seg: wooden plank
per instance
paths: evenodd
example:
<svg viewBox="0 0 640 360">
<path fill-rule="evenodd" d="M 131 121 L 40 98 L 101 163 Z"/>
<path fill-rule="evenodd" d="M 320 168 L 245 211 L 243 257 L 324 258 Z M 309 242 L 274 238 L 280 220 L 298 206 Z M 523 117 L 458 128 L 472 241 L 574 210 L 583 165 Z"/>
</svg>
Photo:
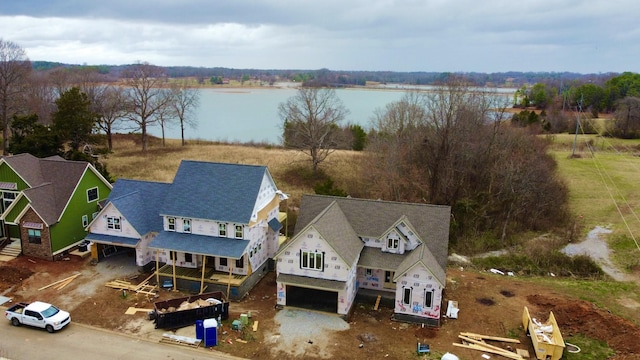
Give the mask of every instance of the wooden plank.
<svg viewBox="0 0 640 360">
<path fill-rule="evenodd" d="M 471 338 L 460 335 L 459 334 L 459 338 L 465 341 L 481 346 L 482 348 L 494 350 L 492 351 L 495 353 L 497 352 L 503 354 L 505 353 L 509 355 L 515 355 L 519 357 L 517 358 L 521 358 L 520 356 L 512 352 L 502 348 L 488 344 L 485 343 Z"/>
<path fill-rule="evenodd" d="M 256 332 L 258 328 L 258 321 L 254 321 L 253 326 L 253 332 Z"/>
<path fill-rule="evenodd" d="M 374 306 L 374 310 L 377 311 L 381 300 L 381 295 L 378 295 Z"/>
<path fill-rule="evenodd" d="M 483 340 L 481 339 L 513 343 L 520 343 L 520 341 L 516 339 L 491 336 L 473 333 L 467 332 L 461 332 L 460 335 L 461 335 L 478 340 Z"/>
<path fill-rule="evenodd" d="M 72 278 L 74 278 L 80 276 L 80 273 L 76 273 L 78 274 L 73 275 L 50 284 L 45 286 L 38 289 L 40 291 L 48 288 L 54 286 L 58 285 Z"/>
<path fill-rule="evenodd" d="M 58 291 L 62 289 L 71 283 L 75 278 L 72 278 L 54 287 Z"/>
</svg>

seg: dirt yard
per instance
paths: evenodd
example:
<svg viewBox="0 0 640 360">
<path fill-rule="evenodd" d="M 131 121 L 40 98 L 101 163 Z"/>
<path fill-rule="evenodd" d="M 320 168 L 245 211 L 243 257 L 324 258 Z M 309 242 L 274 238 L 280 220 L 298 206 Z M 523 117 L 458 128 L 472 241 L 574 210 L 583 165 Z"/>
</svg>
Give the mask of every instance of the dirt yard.
<svg viewBox="0 0 640 360">
<path fill-rule="evenodd" d="M 338 359 L 404 359 L 416 357 L 416 342 L 429 343 L 434 354 L 452 353 L 463 359 L 480 359 L 481 352 L 452 346 L 460 332 L 470 332 L 503 337 L 518 337 L 522 343 L 518 347 L 534 352 L 521 326 L 522 307 L 528 306 L 532 316 L 544 321 L 548 318 L 549 311 L 553 311 L 565 338 L 578 333 L 605 341 L 616 351 L 615 360 L 640 359 L 640 327 L 590 303 L 560 295 L 552 290 L 519 278 L 478 272 L 452 266 L 448 270 L 448 283 L 444 306 L 449 299 L 458 301 L 460 310 L 458 319 L 445 319 L 438 330 L 391 321 L 392 308 L 383 307 L 374 312 L 372 304 L 357 304 L 346 330 L 325 331 L 322 335 L 311 339 L 287 336 L 277 321 L 277 311 L 275 307 L 275 274 L 269 273 L 243 301 L 231 303 L 229 321 L 224 321 L 216 350 L 240 357 L 255 359 L 333 358 Z M 125 256 L 110 263 L 110 259 L 96 266 L 90 265 L 89 260 L 70 255 L 69 260 L 53 263 L 22 256 L 7 263 L 0 263 L 0 293 L 17 301 L 45 300 L 71 311 L 73 321 L 148 338 L 160 340 L 164 331 L 156 330 L 144 310 L 131 316 L 124 313 L 129 307 L 151 308 L 153 302 L 184 295 L 162 290 L 156 299 L 128 294 L 103 286 L 108 280 L 127 279 L 132 282 L 141 281 L 149 275 L 136 272 L 136 268 L 126 266 L 134 260 Z M 238 318 L 240 314 L 249 312 L 259 325 L 256 333 L 247 328 L 243 333 L 229 329 L 230 320 Z M 42 290 L 37 289 L 77 273 L 81 274 L 62 289 L 49 288 Z M 178 330 L 179 335 L 195 337 L 194 327 Z M 313 327 L 313 322 L 302 326 Z"/>
</svg>

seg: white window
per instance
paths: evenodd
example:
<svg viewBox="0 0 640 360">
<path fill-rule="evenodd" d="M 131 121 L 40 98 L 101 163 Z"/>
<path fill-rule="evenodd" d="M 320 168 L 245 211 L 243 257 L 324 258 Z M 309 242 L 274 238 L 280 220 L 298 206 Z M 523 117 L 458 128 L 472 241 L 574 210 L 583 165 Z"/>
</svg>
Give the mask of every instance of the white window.
<svg viewBox="0 0 640 360">
<path fill-rule="evenodd" d="M 236 225 L 235 228 L 235 237 L 238 238 L 243 238 L 243 226 L 241 225 Z"/>
<path fill-rule="evenodd" d="M 399 239 L 395 238 L 389 238 L 388 241 L 387 248 L 390 249 L 398 249 L 399 245 Z"/>
<path fill-rule="evenodd" d="M 219 224 L 219 236 L 222 237 L 226 237 L 226 224 Z"/>
<path fill-rule="evenodd" d="M 97 187 L 95 187 L 87 190 L 87 202 L 92 202 L 98 200 L 99 196 Z"/>
<path fill-rule="evenodd" d="M 323 271 L 324 267 L 323 257 L 324 253 L 315 251 L 314 252 L 308 251 L 301 251 L 301 263 L 300 265 L 302 269 L 316 270 Z"/>
<path fill-rule="evenodd" d="M 372 269 L 365 269 L 365 276 L 367 277 L 371 277 L 373 274 Z"/>
<path fill-rule="evenodd" d="M 188 233 L 192 232 L 191 231 L 191 220 L 189 219 L 183 219 L 183 232 Z"/>
<path fill-rule="evenodd" d="M 107 217 L 107 228 L 109 229 L 121 231 L 121 225 L 120 218 L 118 217 Z"/>
<path fill-rule="evenodd" d="M 12 203 L 15 199 L 17 195 L 17 193 L 10 192 L 4 191 L 2 194 L 3 207 L 2 209 L 3 211 L 7 209 Z"/>
<path fill-rule="evenodd" d="M 87 215 L 83 215 L 82 218 L 82 225 L 83 227 L 87 227 L 89 222 L 88 220 L 88 216 Z"/>
<path fill-rule="evenodd" d="M 411 303 L 412 288 L 403 288 L 403 304 L 406 305 L 410 305 Z"/>
<path fill-rule="evenodd" d="M 427 308 L 431 308 L 433 304 L 434 290 L 432 289 L 425 289 L 424 307 Z"/>
<path fill-rule="evenodd" d="M 167 225 L 168 231 L 175 231 L 175 229 L 176 223 L 175 225 L 176 219 L 172 217 L 168 217 L 170 218 L 167 218 Z"/>
</svg>

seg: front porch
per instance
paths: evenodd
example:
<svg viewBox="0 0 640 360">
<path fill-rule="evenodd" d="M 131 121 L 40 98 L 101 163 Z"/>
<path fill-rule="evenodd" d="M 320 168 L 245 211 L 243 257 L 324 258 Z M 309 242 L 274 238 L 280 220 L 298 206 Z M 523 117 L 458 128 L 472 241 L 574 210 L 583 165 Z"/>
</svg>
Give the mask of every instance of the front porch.
<svg viewBox="0 0 640 360">
<path fill-rule="evenodd" d="M 170 264 L 160 265 L 156 276 L 157 282 L 160 287 L 166 282 L 178 289 L 196 294 L 207 292 L 212 292 L 219 291 L 225 294 L 229 300 L 241 300 L 248 292 L 264 275 L 268 270 L 266 261 L 265 264 L 249 275 L 244 275 L 230 274 L 226 272 L 217 271 L 212 268 L 206 267 L 203 269 L 189 268 L 176 266 L 174 275 L 174 267 Z"/>
<path fill-rule="evenodd" d="M 175 266 L 175 275 L 176 279 L 180 279 L 192 281 L 203 281 L 207 284 L 229 285 L 234 286 L 240 286 L 249 277 L 246 275 L 241 275 L 218 271 L 213 268 L 205 267 L 204 271 L 199 268 L 191 268 Z M 169 277 L 173 278 L 174 274 L 174 267 L 170 264 L 165 264 L 159 268 L 158 272 L 160 277 Z"/>
</svg>

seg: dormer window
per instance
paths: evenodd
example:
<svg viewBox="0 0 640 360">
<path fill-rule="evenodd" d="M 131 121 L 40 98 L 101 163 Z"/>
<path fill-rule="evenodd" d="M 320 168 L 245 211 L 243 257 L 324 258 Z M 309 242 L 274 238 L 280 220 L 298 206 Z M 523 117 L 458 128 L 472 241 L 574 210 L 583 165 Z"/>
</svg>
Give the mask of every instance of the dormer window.
<svg viewBox="0 0 640 360">
<path fill-rule="evenodd" d="M 183 219 L 183 232 L 187 233 L 191 233 L 191 220 L 189 219 Z"/>
<path fill-rule="evenodd" d="M 226 231 L 226 224 L 219 224 L 219 236 L 222 237 L 226 237 L 227 232 Z"/>
<path fill-rule="evenodd" d="M 235 237 L 238 238 L 243 238 L 243 226 L 241 225 L 236 225 L 235 228 Z"/>
<path fill-rule="evenodd" d="M 399 247 L 399 239 L 395 238 L 390 238 L 388 239 L 387 248 L 390 249 L 398 249 Z"/>
<path fill-rule="evenodd" d="M 175 231 L 176 227 L 176 220 L 174 217 L 171 217 L 167 218 L 167 227 L 168 231 Z"/>
</svg>

